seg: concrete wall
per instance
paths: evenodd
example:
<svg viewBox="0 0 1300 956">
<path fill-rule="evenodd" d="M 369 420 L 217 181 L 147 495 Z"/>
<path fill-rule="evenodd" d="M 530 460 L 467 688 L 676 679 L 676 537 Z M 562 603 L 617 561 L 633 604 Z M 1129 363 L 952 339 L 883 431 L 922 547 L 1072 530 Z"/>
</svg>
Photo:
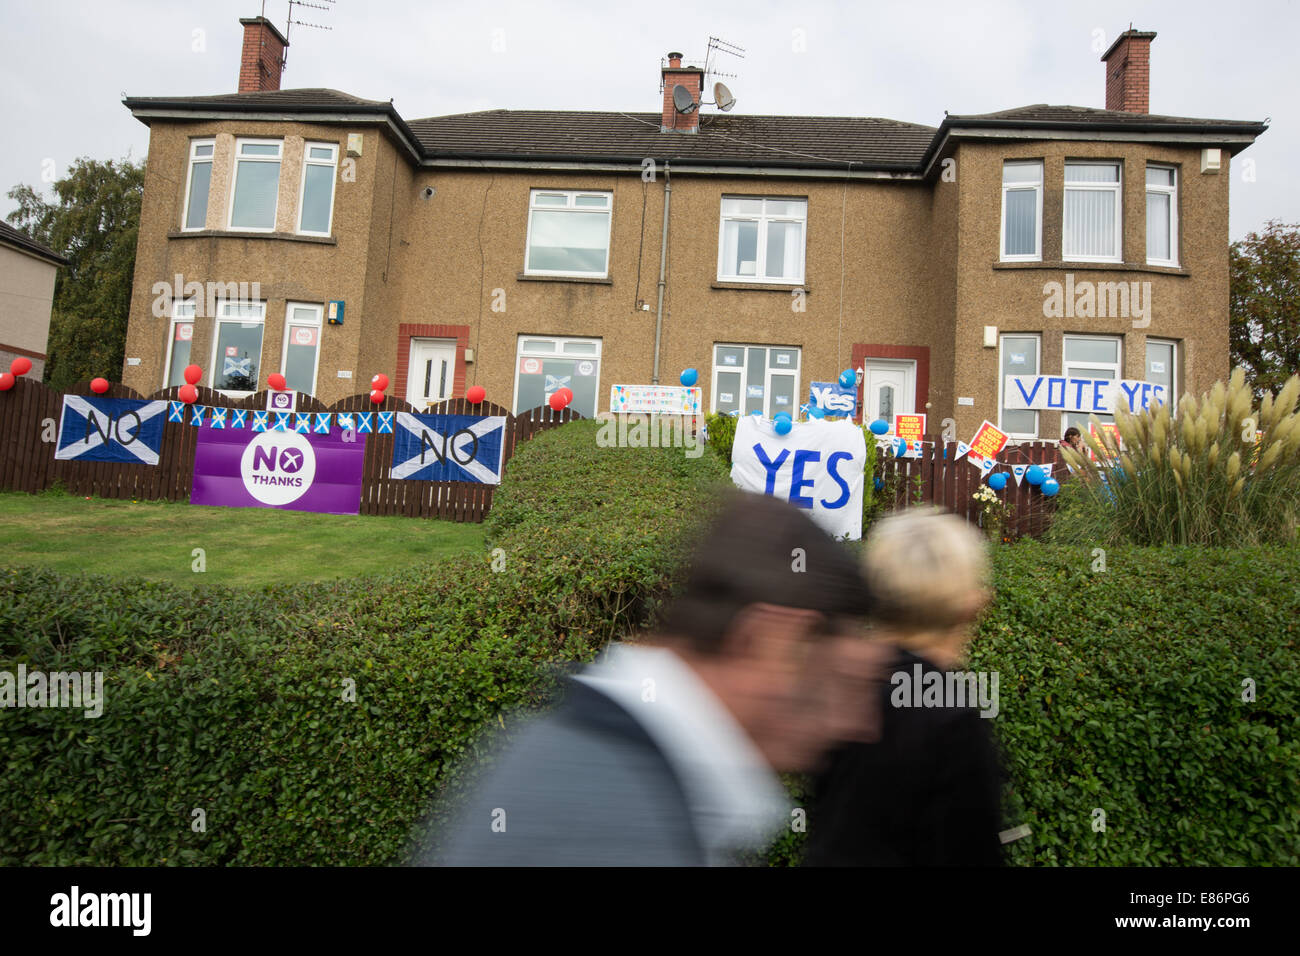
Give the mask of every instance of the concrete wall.
<svg viewBox="0 0 1300 956">
<path fill-rule="evenodd" d="M 43 376 L 57 265 L 8 246 L 0 245 L 0 362 L 1 370 L 7 371 L 12 360 L 22 354 L 32 359 L 33 367 L 26 377 L 39 379 Z"/>
</svg>

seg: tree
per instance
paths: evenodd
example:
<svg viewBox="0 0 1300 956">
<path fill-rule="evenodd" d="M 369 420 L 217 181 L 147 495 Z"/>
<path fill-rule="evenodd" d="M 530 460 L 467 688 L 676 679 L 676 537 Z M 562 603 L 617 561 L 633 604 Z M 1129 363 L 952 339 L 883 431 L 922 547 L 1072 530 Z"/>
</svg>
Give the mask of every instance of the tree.
<svg viewBox="0 0 1300 956">
<path fill-rule="evenodd" d="M 1263 391 L 1278 393 L 1290 376 L 1300 371 L 1300 224 L 1285 224 L 1271 219 L 1262 234 L 1253 232 L 1230 247 L 1230 353 L 1232 366 L 1243 366 L 1258 399 Z"/>
<path fill-rule="evenodd" d="M 20 207 L 8 216 L 9 222 L 70 260 L 56 275 L 45 375 L 45 382 L 60 390 L 87 378 L 101 376 L 114 380 L 120 378 L 123 362 L 144 179 L 144 164 L 125 159 L 121 163 L 78 158 L 65 177 L 54 183 L 55 202 L 50 203 L 25 183 L 7 193 Z"/>
</svg>

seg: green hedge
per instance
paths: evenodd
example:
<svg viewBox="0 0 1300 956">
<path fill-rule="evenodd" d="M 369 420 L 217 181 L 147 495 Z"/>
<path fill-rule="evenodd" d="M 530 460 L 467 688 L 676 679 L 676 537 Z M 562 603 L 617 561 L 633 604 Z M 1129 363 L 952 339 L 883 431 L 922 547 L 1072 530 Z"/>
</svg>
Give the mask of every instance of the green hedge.
<svg viewBox="0 0 1300 956">
<path fill-rule="evenodd" d="M 107 703 L 98 720 L 64 709 L 0 710 L 0 865 L 379 864 L 405 858 L 411 829 L 460 757 L 473 752 L 483 727 L 514 723 L 506 708 L 537 706 L 548 698 L 554 665 L 590 658 L 604 642 L 647 623 L 663 604 L 697 519 L 711 507 L 722 469 L 710 455 L 688 460 L 680 449 L 601 449 L 595 444 L 596 422 L 578 422 L 537 436 L 512 459 L 492 515 L 492 547 L 502 549 L 469 563 L 447 563 L 329 586 L 271 588 L 258 592 L 197 589 L 14 568 L 0 574 L 0 669 L 103 670 Z M 206 832 L 193 831 L 195 808 L 206 811 Z M 347 680 L 355 681 L 356 703 L 343 700 Z"/>
</svg>

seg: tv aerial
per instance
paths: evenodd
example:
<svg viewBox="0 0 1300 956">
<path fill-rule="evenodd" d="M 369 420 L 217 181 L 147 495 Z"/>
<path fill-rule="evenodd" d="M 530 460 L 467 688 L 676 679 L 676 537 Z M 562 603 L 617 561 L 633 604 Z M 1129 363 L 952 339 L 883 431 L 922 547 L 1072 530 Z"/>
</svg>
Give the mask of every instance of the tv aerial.
<svg viewBox="0 0 1300 956">
<path fill-rule="evenodd" d="M 324 30 L 332 30 L 332 27 L 317 23 L 294 19 L 294 5 L 328 12 L 333 10 L 336 0 L 318 0 L 314 2 L 310 0 L 289 0 L 288 7 L 288 17 L 284 34 L 286 41 L 289 40 L 291 27 L 296 24 L 305 27 Z M 282 58 L 281 70 L 287 65 L 287 54 L 288 42 Z M 265 2 L 263 2 L 263 16 L 265 11 Z"/>
</svg>

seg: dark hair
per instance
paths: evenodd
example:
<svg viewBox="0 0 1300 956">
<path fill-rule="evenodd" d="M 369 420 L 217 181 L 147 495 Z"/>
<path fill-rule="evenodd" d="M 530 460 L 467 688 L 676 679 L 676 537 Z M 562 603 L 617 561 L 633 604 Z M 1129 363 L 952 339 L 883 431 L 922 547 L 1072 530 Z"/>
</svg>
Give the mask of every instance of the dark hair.
<svg viewBox="0 0 1300 956">
<path fill-rule="evenodd" d="M 665 630 L 688 639 L 696 652 L 719 653 L 730 621 L 746 606 L 762 603 L 819 611 L 829 618 L 863 616 L 871 610 L 871 601 L 856 561 L 846 548 L 821 529 L 801 510 L 769 496 L 735 491 L 720 511 L 693 556 L 683 595 L 667 610 Z"/>
<path fill-rule="evenodd" d="M 1077 427 L 1071 426 L 1064 432 L 1064 439 L 1068 441 L 1072 437 L 1077 436 L 1081 436 L 1081 432 Z"/>
</svg>

